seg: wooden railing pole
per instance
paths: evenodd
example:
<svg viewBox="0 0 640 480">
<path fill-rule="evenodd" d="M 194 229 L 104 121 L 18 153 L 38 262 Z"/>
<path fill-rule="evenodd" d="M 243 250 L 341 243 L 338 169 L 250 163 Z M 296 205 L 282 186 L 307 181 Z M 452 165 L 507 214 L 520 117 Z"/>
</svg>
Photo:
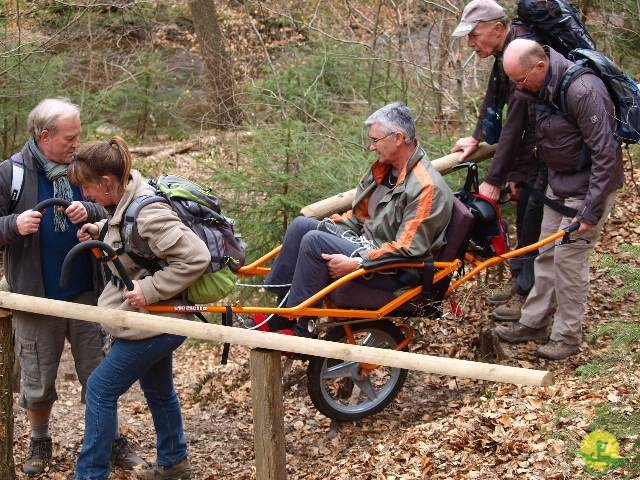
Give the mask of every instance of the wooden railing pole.
<svg viewBox="0 0 640 480">
<path fill-rule="evenodd" d="M 281 366 L 281 352 L 263 349 L 252 349 L 250 355 L 250 364 L 254 435 L 256 475 L 256 480 L 286 480 L 286 460 Z"/>
<path fill-rule="evenodd" d="M 4 480 L 11 480 L 15 479 L 15 471 L 13 459 L 13 369 L 14 354 L 12 344 L 12 316 L 9 310 L 0 309 L 0 478 Z"/>
</svg>

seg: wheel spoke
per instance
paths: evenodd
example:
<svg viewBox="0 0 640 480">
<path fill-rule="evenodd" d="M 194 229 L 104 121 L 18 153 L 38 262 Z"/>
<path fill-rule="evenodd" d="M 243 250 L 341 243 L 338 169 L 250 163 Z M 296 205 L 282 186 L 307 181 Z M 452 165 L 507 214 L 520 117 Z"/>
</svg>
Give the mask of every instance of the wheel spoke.
<svg viewBox="0 0 640 480">
<path fill-rule="evenodd" d="M 359 375 L 359 363 L 350 361 L 340 363 L 331 367 L 326 368 L 322 373 L 322 380 L 343 378 L 346 377 L 352 378 L 355 382 Z"/>
<path fill-rule="evenodd" d="M 361 346 L 374 347 L 381 347 L 386 345 L 385 339 L 378 335 L 377 332 L 369 332 L 363 341 Z"/>
<path fill-rule="evenodd" d="M 364 378 L 358 380 L 354 379 L 354 384 L 355 382 L 357 389 L 358 387 L 363 394 L 371 401 L 375 401 L 378 397 L 378 393 L 375 389 L 373 385 L 369 376 L 365 376 Z"/>
</svg>

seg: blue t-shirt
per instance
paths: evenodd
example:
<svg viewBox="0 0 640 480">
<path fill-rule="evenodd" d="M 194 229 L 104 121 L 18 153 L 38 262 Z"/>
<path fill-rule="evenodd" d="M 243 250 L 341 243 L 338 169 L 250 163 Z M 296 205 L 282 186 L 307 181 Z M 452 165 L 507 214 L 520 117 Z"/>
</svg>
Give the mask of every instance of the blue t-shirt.
<svg viewBox="0 0 640 480">
<path fill-rule="evenodd" d="M 54 232 L 54 207 L 49 207 L 44 212 L 39 229 L 41 268 L 46 298 L 61 300 L 69 300 L 93 288 L 90 252 L 84 252 L 76 257 L 71 267 L 67 285 L 64 289 L 59 286 L 61 268 L 65 257 L 71 248 L 78 244 L 76 233 L 79 228 L 67 219 L 68 229 L 63 232 Z M 39 170 L 38 175 L 38 202 L 54 197 L 53 183 L 47 180 L 46 175 Z M 81 193 L 78 187 L 72 185 L 73 200 L 82 200 Z"/>
</svg>

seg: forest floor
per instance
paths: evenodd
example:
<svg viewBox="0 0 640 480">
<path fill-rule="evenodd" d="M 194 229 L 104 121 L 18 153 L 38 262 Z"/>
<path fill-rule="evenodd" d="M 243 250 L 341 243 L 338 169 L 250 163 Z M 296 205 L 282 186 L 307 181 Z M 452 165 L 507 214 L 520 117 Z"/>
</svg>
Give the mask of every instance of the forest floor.
<svg viewBox="0 0 640 480">
<path fill-rule="evenodd" d="M 396 400 L 381 413 L 360 421 L 337 424 L 316 411 L 307 396 L 303 364 L 297 361 L 291 375 L 300 379 L 284 392 L 285 423 L 288 479 L 508 479 L 512 478 L 545 479 L 589 478 L 582 459 L 574 453 L 592 426 L 600 407 L 619 409 L 620 416 L 632 419 L 638 409 L 638 364 L 632 361 L 616 364 L 602 376 L 586 378 L 576 375 L 576 368 L 597 359 L 602 352 L 612 353 L 611 337 L 603 336 L 592 342 L 583 342 L 579 353 L 562 362 L 548 362 L 535 357 L 536 342 L 517 346 L 502 345 L 505 357 L 500 364 L 553 371 L 556 383 L 548 387 L 526 387 L 411 372 Z M 174 355 L 175 385 L 182 403 L 186 434 L 196 480 L 255 478 L 248 349 L 234 345 L 227 366 L 220 365 L 221 346 L 189 339 Z M 484 298 L 496 286 L 492 277 L 483 277 L 461 288 L 455 296 L 464 305 L 464 318 L 447 317 L 437 321 L 413 321 L 420 334 L 410 350 L 420 353 L 480 361 L 479 332 L 491 326 L 491 307 Z M 71 478 L 83 433 L 83 407 L 79 400 L 80 389 L 68 349 L 64 354 L 57 385 L 60 398 L 53 411 L 51 430 L 54 442 L 54 460 L 47 472 L 38 478 L 57 480 Z M 589 304 L 583 328 L 587 336 L 597 325 L 612 321 L 637 322 L 634 293 L 617 298 L 613 291 L 622 284 L 597 262 L 593 262 Z M 640 260 L 625 252 L 623 244 L 640 244 L 638 192 L 627 174 L 627 185 L 620 195 L 596 251 L 611 254 L 623 264 L 638 265 Z M 155 439 L 151 416 L 137 384 L 120 401 L 120 419 L 126 434 L 141 455 L 153 462 Z M 23 411 L 18 407 L 16 395 L 14 456 L 18 478 L 25 479 L 20 468 L 28 450 L 29 432 Z M 620 457 L 639 448 L 637 431 L 619 439 Z M 607 477 L 630 478 L 624 466 L 612 470 Z M 132 478 L 129 472 L 116 469 L 109 478 L 116 480 Z"/>
</svg>

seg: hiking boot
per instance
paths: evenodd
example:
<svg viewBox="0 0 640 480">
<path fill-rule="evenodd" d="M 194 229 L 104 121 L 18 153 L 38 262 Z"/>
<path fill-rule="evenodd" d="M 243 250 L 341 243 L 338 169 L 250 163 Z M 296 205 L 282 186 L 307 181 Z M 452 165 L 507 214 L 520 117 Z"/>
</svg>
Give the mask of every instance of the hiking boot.
<svg viewBox="0 0 640 480">
<path fill-rule="evenodd" d="M 522 307 L 527 297 L 516 292 L 509 300 L 509 301 L 495 309 L 492 314 L 495 320 L 502 321 L 517 321 L 520 319 Z"/>
<path fill-rule="evenodd" d="M 29 476 L 35 476 L 43 473 L 46 467 L 50 463 L 52 456 L 52 439 L 49 437 L 34 439 L 36 438 L 30 438 L 29 455 L 22 468 L 23 472 Z"/>
<path fill-rule="evenodd" d="M 515 323 L 504 325 L 499 325 L 494 328 L 494 331 L 499 338 L 510 343 L 520 343 L 537 340 L 547 340 L 547 326 L 537 329 L 528 327 L 519 323 Z"/>
<path fill-rule="evenodd" d="M 556 341 L 550 340 L 549 342 L 537 349 L 536 354 L 540 357 L 551 360 L 559 360 L 564 359 L 578 352 L 579 350 L 579 345 L 573 345 L 567 344 L 561 341 Z"/>
<path fill-rule="evenodd" d="M 515 291 L 515 286 L 510 286 L 504 288 L 500 290 L 497 290 L 487 296 L 486 299 L 489 303 L 496 305 L 500 305 L 508 302 L 510 298 L 514 295 Z"/>
<path fill-rule="evenodd" d="M 147 462 L 135 454 L 126 437 L 121 436 L 114 440 L 112 447 L 111 460 L 111 464 L 126 470 L 131 470 L 140 465 L 143 466 L 148 466 Z"/>
<path fill-rule="evenodd" d="M 154 465 L 147 469 L 136 471 L 136 479 L 141 480 L 186 480 L 192 478 L 192 472 L 189 460 L 186 456 L 182 461 L 170 467 L 166 468 L 158 465 Z"/>
</svg>

